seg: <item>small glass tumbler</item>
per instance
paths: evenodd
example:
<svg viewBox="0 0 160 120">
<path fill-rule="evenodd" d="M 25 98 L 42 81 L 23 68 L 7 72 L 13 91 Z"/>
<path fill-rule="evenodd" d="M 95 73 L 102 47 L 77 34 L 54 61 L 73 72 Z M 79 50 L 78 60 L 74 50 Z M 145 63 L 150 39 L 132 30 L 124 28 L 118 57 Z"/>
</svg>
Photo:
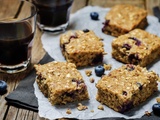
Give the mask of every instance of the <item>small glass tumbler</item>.
<svg viewBox="0 0 160 120">
<path fill-rule="evenodd" d="M 37 9 L 37 24 L 39 28 L 43 31 L 51 32 L 53 33 L 57 33 L 64 32 L 66 29 L 69 23 L 69 19 L 71 7 L 73 2 L 73 0 L 32 0 L 35 5 L 36 5 Z"/>
<path fill-rule="evenodd" d="M 0 6 L 1 4 L 0 11 L 1 11 L 0 16 L 0 72 L 11 73 L 15 73 L 23 71 L 27 69 L 31 62 L 31 53 L 32 45 L 36 27 L 36 17 L 37 13 L 35 5 L 29 2 L 21 0 L 15 0 L 11 3 L 11 1 L 9 0 L 0 0 Z M 17 4 L 13 6 L 17 6 L 17 10 L 16 7 L 10 7 L 9 3 L 14 4 Z"/>
</svg>

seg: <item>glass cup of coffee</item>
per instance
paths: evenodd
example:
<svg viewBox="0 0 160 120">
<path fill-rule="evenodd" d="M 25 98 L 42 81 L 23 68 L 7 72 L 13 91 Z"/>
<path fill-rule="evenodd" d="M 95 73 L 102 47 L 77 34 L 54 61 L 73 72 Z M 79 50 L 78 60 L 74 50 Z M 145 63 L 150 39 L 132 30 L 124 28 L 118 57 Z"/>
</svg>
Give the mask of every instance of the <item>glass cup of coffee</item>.
<svg viewBox="0 0 160 120">
<path fill-rule="evenodd" d="M 71 7 L 73 2 L 73 0 L 32 0 L 35 5 L 36 5 L 37 9 L 37 24 L 39 28 L 43 31 L 51 32 L 53 33 L 57 33 L 64 32 L 66 29 L 69 23 L 69 19 Z"/>
<path fill-rule="evenodd" d="M 35 5 L 29 2 L 21 0 L 15 0 L 12 2 L 9 0 L 0 0 L 0 5 L 1 5 L 0 9 L 1 13 L 0 14 L 0 72 L 11 73 L 15 73 L 23 71 L 27 69 L 31 62 L 31 53 L 32 45 L 36 27 L 36 19 L 37 11 Z M 11 4 L 16 4 L 17 8 L 16 10 L 16 7 L 12 7 Z"/>
</svg>

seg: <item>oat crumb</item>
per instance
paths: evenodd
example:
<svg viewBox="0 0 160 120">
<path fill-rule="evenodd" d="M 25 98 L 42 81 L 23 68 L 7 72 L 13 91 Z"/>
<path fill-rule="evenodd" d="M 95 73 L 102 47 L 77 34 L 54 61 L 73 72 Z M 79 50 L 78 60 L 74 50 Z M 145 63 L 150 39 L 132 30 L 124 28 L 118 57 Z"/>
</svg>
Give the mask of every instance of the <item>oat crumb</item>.
<svg viewBox="0 0 160 120">
<path fill-rule="evenodd" d="M 98 106 L 99 111 L 100 110 L 104 110 L 104 108 L 102 104 Z"/>
<path fill-rule="evenodd" d="M 88 107 L 83 105 L 80 103 L 78 103 L 78 105 L 77 109 L 80 111 L 87 109 L 88 109 Z"/>
<path fill-rule="evenodd" d="M 151 116 L 151 113 L 147 111 L 145 111 L 145 115 L 150 116 Z"/>
<path fill-rule="evenodd" d="M 112 67 L 111 64 L 105 64 L 103 65 L 105 70 L 111 70 Z"/>
<path fill-rule="evenodd" d="M 157 97 L 156 99 L 157 103 L 160 103 L 160 97 Z"/>
<path fill-rule="evenodd" d="M 95 110 L 91 110 L 92 114 L 94 111 Z"/>
<path fill-rule="evenodd" d="M 91 76 L 92 75 L 92 71 L 90 70 L 85 70 L 85 72 L 87 76 Z"/>
<path fill-rule="evenodd" d="M 71 112 L 72 114 L 71 109 L 68 108 L 66 111 L 67 114 L 71 114 Z"/>
<path fill-rule="evenodd" d="M 94 78 L 91 78 L 89 79 L 91 83 L 94 83 L 95 79 L 94 81 Z"/>
</svg>

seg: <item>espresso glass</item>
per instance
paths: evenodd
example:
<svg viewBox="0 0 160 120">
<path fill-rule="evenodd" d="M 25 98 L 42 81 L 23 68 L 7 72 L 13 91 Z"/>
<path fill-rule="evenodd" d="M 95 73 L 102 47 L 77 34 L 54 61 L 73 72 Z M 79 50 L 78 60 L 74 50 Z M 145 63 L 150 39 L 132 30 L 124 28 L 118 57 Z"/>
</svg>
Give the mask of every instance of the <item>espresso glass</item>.
<svg viewBox="0 0 160 120">
<path fill-rule="evenodd" d="M 37 15 L 36 7 L 31 3 L 26 1 L 18 0 L 14 0 L 13 4 L 17 4 L 17 9 L 13 8 L 11 4 L 10 5 L 7 4 L 10 3 L 10 0 L 0 0 L 0 11 L 6 11 L 0 13 L 0 72 L 11 73 L 15 73 L 23 71 L 27 69 L 31 62 L 31 53 L 32 45 L 36 27 L 36 13 Z"/>
<path fill-rule="evenodd" d="M 36 6 L 38 11 L 37 14 L 37 24 L 39 28 L 43 31 L 46 31 L 56 33 L 64 32 L 66 29 L 69 23 L 69 19 L 71 7 L 72 6 L 73 0 L 32 0 L 33 2 Z"/>
</svg>

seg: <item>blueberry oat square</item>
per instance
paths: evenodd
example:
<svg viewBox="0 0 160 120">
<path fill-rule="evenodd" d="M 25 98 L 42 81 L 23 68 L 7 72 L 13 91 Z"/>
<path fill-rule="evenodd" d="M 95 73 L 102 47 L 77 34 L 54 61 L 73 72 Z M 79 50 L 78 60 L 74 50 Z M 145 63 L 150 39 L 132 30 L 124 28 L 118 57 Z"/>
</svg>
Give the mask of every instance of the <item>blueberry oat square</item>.
<svg viewBox="0 0 160 120">
<path fill-rule="evenodd" d="M 96 85 L 96 86 L 98 90 L 97 94 L 96 99 L 103 104 L 107 105 L 109 107 L 118 112 L 123 113 L 138 105 L 143 102 L 148 98 L 156 91 L 158 90 L 158 86 L 157 79 L 158 81 L 158 76 L 155 72 L 151 71 L 147 71 L 147 69 L 139 66 L 140 65 L 126 64 L 117 69 L 112 70 L 108 75 L 104 75 L 98 82 Z"/>
<path fill-rule="evenodd" d="M 53 61 L 55 62 L 50 62 L 43 65 L 38 64 L 34 66 L 36 70 L 36 76 L 37 74 L 36 80 L 40 90 L 48 98 L 52 105 L 59 104 L 65 104 L 69 102 L 80 101 L 89 99 L 88 91 L 81 74 L 80 73 L 76 68 L 76 67 L 73 63 L 61 62 Z"/>
<path fill-rule="evenodd" d="M 143 67 L 148 65 L 152 62 L 157 58 L 159 57 L 160 49 L 160 38 L 157 36 L 149 33 L 143 30 L 139 29 L 135 29 L 127 34 L 119 36 L 119 37 L 114 39 L 112 42 L 112 57 L 124 63 L 128 63 L 142 66 Z"/>
<path fill-rule="evenodd" d="M 85 30 L 81 31 L 82 30 L 78 30 L 74 32 L 70 31 L 66 33 L 61 35 L 60 40 L 60 46 L 63 54 L 67 62 L 69 62 L 74 63 L 77 67 L 88 66 L 96 65 L 97 64 L 102 63 L 104 54 L 105 54 L 104 51 L 102 39 L 97 36 L 96 35 L 93 31 L 89 30 Z"/>
<path fill-rule="evenodd" d="M 116 37 L 127 33 L 136 28 L 144 29 L 148 24 L 147 19 L 147 11 L 141 8 L 135 6 L 124 4 L 126 5 L 117 5 L 111 8 L 111 10 L 107 13 L 105 18 L 104 27 L 102 28 L 102 32 Z"/>
</svg>

